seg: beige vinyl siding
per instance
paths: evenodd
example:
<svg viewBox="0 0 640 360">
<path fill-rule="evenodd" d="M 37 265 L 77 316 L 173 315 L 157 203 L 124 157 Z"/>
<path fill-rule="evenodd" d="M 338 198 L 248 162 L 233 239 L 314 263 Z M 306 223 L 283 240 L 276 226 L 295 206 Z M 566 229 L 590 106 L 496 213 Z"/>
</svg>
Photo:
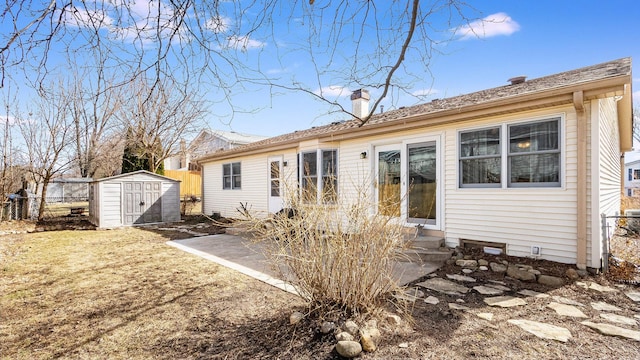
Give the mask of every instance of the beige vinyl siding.
<svg viewBox="0 0 640 360">
<path fill-rule="evenodd" d="M 99 215 L 100 213 L 100 223 L 98 226 L 102 228 L 117 227 L 122 225 L 122 187 L 120 182 L 108 183 L 110 182 L 104 182 L 99 185 L 100 193 L 99 199 L 101 197 Z"/>
<path fill-rule="evenodd" d="M 359 193 L 353 188 L 353 184 L 369 184 L 368 195 L 373 207 L 374 187 L 370 185 L 375 181 L 375 147 L 379 145 L 400 144 L 404 141 L 419 142 L 426 138 L 440 138 L 442 176 L 439 182 L 445 186 L 439 200 L 443 209 L 439 228 L 445 232 L 448 245 L 454 246 L 459 244 L 460 239 L 477 240 L 507 244 L 507 250 L 510 255 L 529 256 L 532 244 L 542 247 L 542 258 L 567 263 L 576 263 L 576 199 L 577 175 L 576 150 L 577 146 L 576 131 L 576 115 L 572 107 L 566 106 L 542 111 L 534 111 L 506 116 L 489 118 L 446 126 L 433 127 L 342 142 L 340 146 L 340 178 L 341 200 L 352 202 Z M 458 188 L 458 130 L 531 120 L 561 116 L 562 175 L 560 188 L 502 188 L 498 189 L 482 188 Z M 368 159 L 360 159 L 361 151 L 367 151 Z"/>
<path fill-rule="evenodd" d="M 269 154 L 261 154 L 231 159 L 227 159 L 223 161 L 208 162 L 203 164 L 204 213 L 210 215 L 215 212 L 220 213 L 222 217 L 237 218 L 241 215 L 237 210 L 241 203 L 246 203 L 248 208 L 257 216 L 263 217 L 268 214 L 269 165 L 268 160 L 270 156 L 280 156 L 284 153 L 273 153 Z M 222 164 L 241 162 L 241 189 L 223 189 L 222 178 Z M 289 150 L 283 156 L 288 165 L 284 168 L 285 178 L 290 183 L 296 179 L 296 152 Z"/>
<path fill-rule="evenodd" d="M 576 116 L 572 107 L 562 107 L 542 112 L 532 112 L 496 119 L 491 119 L 460 125 L 447 131 L 445 143 L 445 230 L 447 244 L 453 246 L 458 245 L 461 239 L 506 243 L 508 255 L 529 256 L 532 245 L 540 246 L 542 250 L 541 258 L 566 263 L 576 263 L 576 173 Z M 458 188 L 458 131 L 476 127 L 540 119 L 563 115 L 561 134 L 562 157 L 561 164 L 561 187 L 523 188 Z"/>
<path fill-rule="evenodd" d="M 620 211 L 621 173 L 621 168 L 619 142 L 619 136 L 616 101 L 612 98 L 601 99 L 592 102 L 592 112 L 594 116 L 593 124 L 598 124 L 597 132 L 599 147 L 597 151 L 598 160 L 597 162 L 598 176 L 596 197 L 599 201 L 598 213 L 591 217 L 593 222 L 592 226 L 593 232 L 590 238 L 591 242 L 589 247 L 591 251 L 589 259 L 591 267 L 600 268 L 603 251 L 604 240 L 601 229 L 600 214 L 605 214 L 609 216 L 616 215 Z M 609 229 L 615 229 L 615 219 L 608 219 Z"/>
</svg>

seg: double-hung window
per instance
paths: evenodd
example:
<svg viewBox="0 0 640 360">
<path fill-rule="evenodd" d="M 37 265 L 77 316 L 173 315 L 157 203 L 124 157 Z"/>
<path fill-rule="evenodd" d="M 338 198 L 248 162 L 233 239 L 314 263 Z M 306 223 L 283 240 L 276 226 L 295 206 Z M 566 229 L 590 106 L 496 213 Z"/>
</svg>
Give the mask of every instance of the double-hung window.
<svg viewBox="0 0 640 360">
<path fill-rule="evenodd" d="M 485 129 L 461 132 L 460 135 L 460 187 L 500 187 L 501 179 L 501 147 L 500 143 L 501 129 L 499 126 Z"/>
<path fill-rule="evenodd" d="M 337 150 L 317 150 L 319 151 L 305 152 L 300 155 L 300 180 L 303 199 L 308 202 L 319 202 L 330 203 L 336 201 L 337 193 Z"/>
<path fill-rule="evenodd" d="M 238 162 L 223 164 L 223 189 L 241 189 L 241 164 L 242 163 Z"/>
<path fill-rule="evenodd" d="M 523 123 L 507 124 L 480 129 L 461 131 L 459 135 L 459 187 L 503 187 L 506 182 L 506 187 L 559 187 L 561 182 L 561 155 L 560 118 L 556 117 L 542 120 Z"/>
<path fill-rule="evenodd" d="M 536 186 L 560 186 L 560 156 L 559 119 L 520 124 L 509 125 L 509 152 L 508 156 L 509 162 L 509 187 Z"/>
</svg>

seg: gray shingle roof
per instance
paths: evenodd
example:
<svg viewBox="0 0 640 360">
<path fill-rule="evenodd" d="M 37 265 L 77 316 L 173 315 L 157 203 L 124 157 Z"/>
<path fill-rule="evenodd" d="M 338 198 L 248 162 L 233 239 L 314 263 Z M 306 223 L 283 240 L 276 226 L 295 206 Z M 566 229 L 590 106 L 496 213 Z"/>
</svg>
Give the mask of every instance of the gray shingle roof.
<svg viewBox="0 0 640 360">
<path fill-rule="evenodd" d="M 457 109 L 461 110 L 472 105 L 485 104 L 511 99 L 515 102 L 520 97 L 530 94 L 541 93 L 566 87 L 579 85 L 624 76 L 631 76 L 631 58 L 623 58 L 616 60 L 530 80 L 518 84 L 502 86 L 448 98 L 434 100 L 430 102 L 373 115 L 361 129 L 381 124 L 392 124 L 409 118 L 427 114 L 436 114 L 440 112 Z M 233 149 L 202 157 L 199 161 L 213 160 L 216 158 L 264 148 L 265 149 L 304 140 L 312 139 L 346 131 L 357 131 L 361 121 L 354 119 L 345 121 L 333 123 L 329 125 L 321 126 L 269 138 Z"/>
</svg>

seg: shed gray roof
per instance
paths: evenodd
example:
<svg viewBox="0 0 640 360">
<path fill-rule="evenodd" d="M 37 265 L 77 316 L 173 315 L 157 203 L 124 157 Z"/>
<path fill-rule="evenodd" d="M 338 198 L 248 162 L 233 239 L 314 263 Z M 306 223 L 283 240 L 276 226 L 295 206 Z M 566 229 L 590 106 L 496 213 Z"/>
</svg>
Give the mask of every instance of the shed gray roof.
<svg viewBox="0 0 640 360">
<path fill-rule="evenodd" d="M 511 84 L 443 99 L 435 99 L 431 102 L 389 111 L 373 115 L 365 125 L 361 127 L 359 119 L 353 119 L 290 133 L 255 142 L 232 149 L 218 152 L 202 157 L 198 162 L 203 162 L 259 149 L 268 149 L 280 145 L 329 136 L 347 131 L 356 131 L 382 124 L 391 124 L 408 120 L 422 115 L 444 113 L 445 111 L 458 110 L 462 111 L 467 107 L 512 99 L 516 103 L 519 98 L 531 94 L 542 93 L 564 88 L 623 76 L 631 77 L 631 58 L 623 58 L 612 61 L 530 80 L 517 84 Z"/>
<path fill-rule="evenodd" d="M 179 180 L 173 179 L 165 176 L 150 172 L 146 170 L 139 170 L 137 171 L 131 172 L 103 178 L 92 181 L 92 183 L 100 182 L 118 179 L 127 177 L 138 174 L 146 174 L 150 176 L 155 177 L 161 180 L 164 180 L 174 182 L 182 182 Z"/>
</svg>

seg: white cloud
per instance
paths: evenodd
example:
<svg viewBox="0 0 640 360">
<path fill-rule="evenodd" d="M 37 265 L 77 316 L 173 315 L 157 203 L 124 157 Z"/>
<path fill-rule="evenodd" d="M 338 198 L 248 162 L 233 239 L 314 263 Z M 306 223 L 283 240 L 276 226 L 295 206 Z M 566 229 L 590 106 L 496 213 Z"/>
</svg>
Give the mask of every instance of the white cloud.
<svg viewBox="0 0 640 360">
<path fill-rule="evenodd" d="M 17 120 L 15 117 L 8 115 L 0 115 L 0 124 L 4 124 L 3 125 L 8 121 L 9 125 L 13 125 L 18 124 Z"/>
<path fill-rule="evenodd" d="M 87 27 L 108 28 L 113 24 L 113 20 L 103 11 L 92 11 L 76 7 L 73 7 L 64 9 L 60 20 L 66 25 L 74 27 Z"/>
<path fill-rule="evenodd" d="M 346 88 L 342 86 L 332 85 L 315 90 L 314 93 L 319 96 L 326 97 L 339 97 L 346 96 L 351 94 L 351 91 Z"/>
<path fill-rule="evenodd" d="M 228 42 L 227 47 L 239 50 L 244 50 L 242 51 L 253 49 L 265 47 L 266 43 L 256 40 L 252 39 L 247 36 L 232 36 L 228 38 Z"/>
<path fill-rule="evenodd" d="M 485 38 L 503 35 L 510 35 L 520 29 L 520 25 L 515 21 L 506 13 L 500 12 L 472 22 L 455 30 L 456 35 L 462 40 L 477 38 Z"/>
<path fill-rule="evenodd" d="M 432 88 L 428 88 L 426 89 L 421 89 L 417 90 L 412 93 L 413 96 L 426 96 L 433 95 L 439 93 L 439 90 L 437 90 Z"/>
</svg>

